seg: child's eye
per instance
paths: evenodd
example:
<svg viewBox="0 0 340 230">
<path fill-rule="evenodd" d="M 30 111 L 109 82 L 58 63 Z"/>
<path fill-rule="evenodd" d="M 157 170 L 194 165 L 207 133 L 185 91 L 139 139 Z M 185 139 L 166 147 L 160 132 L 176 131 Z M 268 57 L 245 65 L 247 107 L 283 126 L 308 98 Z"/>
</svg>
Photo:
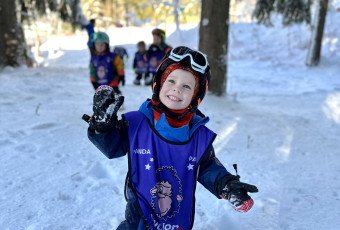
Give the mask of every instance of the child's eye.
<svg viewBox="0 0 340 230">
<path fill-rule="evenodd" d="M 168 82 L 173 83 L 175 83 L 175 81 L 171 79 L 169 79 Z"/>
<path fill-rule="evenodd" d="M 183 87 L 187 89 L 191 89 L 192 88 L 188 85 L 183 85 Z"/>
</svg>

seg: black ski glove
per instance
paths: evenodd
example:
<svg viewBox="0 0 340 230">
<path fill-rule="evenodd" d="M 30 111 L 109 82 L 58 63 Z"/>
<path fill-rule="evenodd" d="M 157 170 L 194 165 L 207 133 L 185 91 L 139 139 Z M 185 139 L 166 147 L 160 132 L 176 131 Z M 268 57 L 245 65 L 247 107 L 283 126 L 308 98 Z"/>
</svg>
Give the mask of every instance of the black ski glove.
<svg viewBox="0 0 340 230">
<path fill-rule="evenodd" d="M 254 203 L 253 199 L 248 195 L 248 192 L 253 193 L 259 192 L 256 186 L 245 183 L 239 181 L 240 176 L 235 176 L 230 174 L 224 177 L 220 180 L 219 187 L 219 193 L 221 198 L 228 200 L 236 211 L 242 212 L 246 212 L 251 209 Z"/>
<path fill-rule="evenodd" d="M 90 129 L 95 130 L 99 132 L 106 132 L 114 128 L 118 124 L 117 113 L 124 101 L 124 96 L 120 96 L 114 93 L 114 91 L 112 87 L 105 85 L 99 86 L 94 95 L 93 100 L 93 116 L 89 120 L 89 125 Z"/>
</svg>

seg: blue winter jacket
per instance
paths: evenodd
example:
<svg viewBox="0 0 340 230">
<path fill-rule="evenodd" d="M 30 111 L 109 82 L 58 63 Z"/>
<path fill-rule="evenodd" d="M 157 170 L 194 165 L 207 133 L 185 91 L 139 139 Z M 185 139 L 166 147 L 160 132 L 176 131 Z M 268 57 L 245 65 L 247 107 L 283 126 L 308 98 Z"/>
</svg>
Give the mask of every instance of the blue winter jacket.
<svg viewBox="0 0 340 230">
<path fill-rule="evenodd" d="M 120 157 L 126 155 L 128 148 L 128 137 L 124 127 L 123 129 L 124 124 L 120 120 L 121 128 L 112 130 L 106 133 L 96 134 L 92 130 L 88 129 L 88 136 L 91 142 L 106 156 L 110 159 Z M 198 177 L 198 181 L 207 189 L 219 199 L 219 183 L 222 178 L 227 175 L 230 174 L 215 156 L 214 148 L 211 145 L 208 153 L 202 157 Z M 186 142 L 191 136 L 201 125 L 205 125 L 209 120 L 209 118 L 202 115 L 200 116 L 195 114 L 188 125 L 178 128 L 174 128 L 169 125 L 163 113 L 154 127 L 160 135 L 170 141 L 179 142 Z M 126 193 L 127 203 L 125 215 L 126 218 L 117 229 L 122 230 L 132 229 L 136 230 L 145 229 L 145 225 L 143 223 L 137 208 L 137 202 L 129 185 L 126 185 Z M 141 106 L 139 110 L 141 112 L 146 116 L 152 125 L 154 125 L 154 118 L 151 101 L 146 101 Z"/>
<path fill-rule="evenodd" d="M 89 24 L 82 27 L 85 28 L 88 34 L 89 38 L 89 39 L 87 43 L 88 47 L 94 47 L 94 45 L 92 41 L 91 40 L 91 35 L 95 32 L 94 30 L 94 26 L 93 24 Z"/>
</svg>

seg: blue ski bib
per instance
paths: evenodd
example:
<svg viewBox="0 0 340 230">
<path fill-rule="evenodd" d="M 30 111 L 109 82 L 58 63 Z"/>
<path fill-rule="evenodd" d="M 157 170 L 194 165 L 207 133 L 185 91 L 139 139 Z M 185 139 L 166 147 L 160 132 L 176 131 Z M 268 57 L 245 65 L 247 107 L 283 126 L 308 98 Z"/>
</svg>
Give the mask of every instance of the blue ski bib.
<svg viewBox="0 0 340 230">
<path fill-rule="evenodd" d="M 141 112 L 136 111 L 127 113 L 122 117 L 126 120 L 129 142 L 129 173 L 130 183 L 138 200 L 141 212 L 150 229 L 165 230 L 187 230 L 192 228 L 194 219 L 195 200 L 194 195 L 195 192 L 200 159 L 212 143 L 216 135 L 204 126 L 199 127 L 188 141 L 183 143 L 173 143 L 166 140 L 157 134 L 157 131 L 153 130 L 147 119 Z"/>
<path fill-rule="evenodd" d="M 115 71 L 113 65 L 114 60 L 116 56 L 117 55 L 113 53 L 109 53 L 101 56 L 94 55 L 91 57 L 91 61 L 96 70 L 97 77 L 97 81 L 99 85 L 109 85 L 112 81 L 114 78 L 114 73 Z"/>
<path fill-rule="evenodd" d="M 149 56 L 148 57 L 148 69 L 149 73 L 154 74 L 155 74 L 161 61 L 165 55 L 165 52 L 159 46 L 155 45 L 151 45 L 148 52 Z"/>
<path fill-rule="evenodd" d="M 137 52 L 135 54 L 134 65 L 135 63 L 135 69 L 137 74 L 143 74 L 148 72 L 148 63 L 147 58 L 145 53 Z"/>
</svg>

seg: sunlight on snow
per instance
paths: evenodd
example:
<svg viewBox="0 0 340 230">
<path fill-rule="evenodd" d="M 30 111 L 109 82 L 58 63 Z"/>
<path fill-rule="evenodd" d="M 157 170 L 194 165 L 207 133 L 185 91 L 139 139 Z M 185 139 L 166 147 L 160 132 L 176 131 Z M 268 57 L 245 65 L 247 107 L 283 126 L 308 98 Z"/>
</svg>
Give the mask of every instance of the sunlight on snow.
<svg viewBox="0 0 340 230">
<path fill-rule="evenodd" d="M 329 49 L 331 52 L 335 52 L 337 50 L 338 40 L 339 42 L 338 38 L 326 37 L 325 36 L 323 43 L 324 44 L 328 44 L 329 48 Z"/>
<path fill-rule="evenodd" d="M 63 56 L 65 52 L 57 50 L 59 51 L 55 52 L 49 52 L 48 54 L 48 58 L 51 59 L 57 59 Z"/>
<path fill-rule="evenodd" d="M 340 124 L 340 92 L 335 92 L 337 93 L 330 94 L 326 99 L 323 104 L 322 109 L 324 113 L 327 118 L 334 121 L 335 123 Z"/>
<path fill-rule="evenodd" d="M 284 139 L 282 145 L 275 150 L 276 155 L 281 161 L 285 162 L 289 160 L 289 158 L 291 151 L 291 144 L 293 140 L 294 135 L 294 131 L 291 128 L 287 127 L 286 130 L 286 134 Z"/>
<path fill-rule="evenodd" d="M 236 118 L 229 124 L 231 125 L 227 125 L 225 129 L 219 132 L 219 134 L 217 137 L 215 143 L 214 141 L 215 148 L 215 152 L 217 153 L 224 148 L 224 146 L 228 143 L 232 136 L 235 132 L 237 127 L 238 122 L 240 119 L 241 118 Z"/>
</svg>

